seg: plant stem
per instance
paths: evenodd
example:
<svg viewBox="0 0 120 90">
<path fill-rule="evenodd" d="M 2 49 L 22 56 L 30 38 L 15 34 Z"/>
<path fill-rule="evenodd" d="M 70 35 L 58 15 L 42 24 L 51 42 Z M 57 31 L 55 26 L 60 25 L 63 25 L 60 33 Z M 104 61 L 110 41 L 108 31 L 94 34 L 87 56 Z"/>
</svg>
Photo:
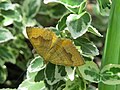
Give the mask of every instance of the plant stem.
<svg viewBox="0 0 120 90">
<path fill-rule="evenodd" d="M 102 69 L 105 65 L 110 64 L 120 64 L 120 0 L 112 0 L 112 4 L 111 9 L 109 20 L 108 30 L 107 32 L 105 46 L 104 50 L 104 54 L 102 58 L 102 63 L 101 67 Z M 99 83 L 99 90 L 120 90 L 120 85 L 108 85 L 101 83 Z"/>
</svg>

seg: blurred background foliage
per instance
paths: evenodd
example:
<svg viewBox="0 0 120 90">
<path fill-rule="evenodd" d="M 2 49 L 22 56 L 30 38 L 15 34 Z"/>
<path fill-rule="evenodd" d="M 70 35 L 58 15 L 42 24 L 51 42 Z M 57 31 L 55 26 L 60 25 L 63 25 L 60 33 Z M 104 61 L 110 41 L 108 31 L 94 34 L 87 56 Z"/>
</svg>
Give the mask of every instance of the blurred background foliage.
<svg viewBox="0 0 120 90">
<path fill-rule="evenodd" d="M 61 4 L 57 4 L 59 3 L 53 4 L 45 4 L 44 5 L 43 0 L 0 0 L 0 88 L 15 88 L 23 81 L 26 69 L 27 69 L 27 66 L 31 59 L 33 58 L 32 49 L 33 48 L 28 40 L 27 41 L 25 30 L 25 26 L 29 25 L 30 26 L 36 26 L 43 27 L 56 26 L 56 25 L 58 21 L 62 16 L 64 14 L 68 12 L 70 12 Z M 98 4 L 96 0 L 88 0 L 87 9 L 87 10 L 92 16 L 92 25 L 98 29 L 100 33 L 104 36 L 103 38 L 98 37 L 89 33 L 86 34 L 87 37 L 92 41 L 93 41 L 100 51 L 100 55 L 96 57 L 95 57 L 94 61 L 99 65 L 103 50 L 104 43 L 106 31 L 108 20 L 109 12 L 108 10 L 104 16 L 99 13 L 98 8 Z"/>
</svg>

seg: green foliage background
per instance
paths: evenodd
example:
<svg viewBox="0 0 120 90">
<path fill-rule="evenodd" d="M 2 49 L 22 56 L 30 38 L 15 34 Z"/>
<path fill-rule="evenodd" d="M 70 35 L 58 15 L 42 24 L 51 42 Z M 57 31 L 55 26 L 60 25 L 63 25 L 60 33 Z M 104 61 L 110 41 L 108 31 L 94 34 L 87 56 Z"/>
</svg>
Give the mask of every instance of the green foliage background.
<svg viewBox="0 0 120 90">
<path fill-rule="evenodd" d="M 101 35 L 102 32 L 103 36 L 105 36 L 106 28 L 107 28 L 108 16 L 102 16 L 97 10 L 97 6 L 96 1 L 90 2 L 89 3 L 87 8 L 85 8 L 92 16 L 92 21 L 89 20 L 89 17 L 87 13 L 85 13 L 82 19 L 87 18 L 89 22 L 90 21 L 92 26 L 88 28 L 89 27 L 85 27 L 87 33 L 80 35 L 83 37 L 77 36 L 79 37 L 75 37 L 77 33 L 78 34 L 82 34 L 80 33 L 84 31 L 79 31 L 80 26 L 76 28 L 73 23 L 76 23 L 81 21 L 81 17 L 79 16 L 81 12 L 79 9 L 79 13 L 77 12 L 78 8 L 71 8 L 71 6 L 74 6 L 72 2 L 71 3 L 63 2 L 63 4 L 59 3 L 55 3 L 45 4 L 44 5 L 43 0 L 1 0 L 0 3 L 0 84 L 0 88 L 17 88 L 24 79 L 25 78 L 26 70 L 30 73 L 30 71 L 26 69 L 30 63 L 30 61 L 34 59 L 37 55 L 33 50 L 32 52 L 33 47 L 32 46 L 27 38 L 26 32 L 26 26 L 30 26 L 49 27 L 54 27 L 55 32 L 62 37 L 72 38 L 78 38 L 74 40 L 75 45 L 77 46 L 81 46 L 81 49 L 79 49 L 83 52 L 82 54 L 87 61 L 95 59 L 97 63 L 101 57 L 103 46 L 104 38 L 96 37 Z M 53 72 L 57 72 L 55 68 L 62 68 L 63 72 L 58 79 L 59 83 L 54 84 L 52 87 L 47 83 L 46 84 L 47 88 L 56 88 L 56 85 L 60 86 L 61 84 L 66 88 L 63 90 L 71 90 L 68 86 L 74 84 L 76 82 L 77 82 L 76 86 L 71 87 L 71 88 L 75 87 L 79 87 L 79 82 L 80 84 L 84 82 L 82 79 L 83 78 L 75 79 L 72 83 L 69 79 L 67 82 L 67 86 L 65 86 L 64 86 L 65 82 L 65 81 L 61 79 L 62 77 L 66 75 L 67 72 L 64 71 L 65 67 L 59 66 L 57 67 L 51 64 L 50 64 L 45 67 L 47 68 L 51 67 L 53 71 L 49 71 L 49 69 L 42 68 L 39 66 L 41 68 L 37 74 L 33 70 L 32 74 L 26 74 L 29 76 L 26 77 L 32 77 L 30 76 L 28 75 L 36 76 L 34 79 L 36 81 L 40 81 L 45 79 L 43 78 L 52 79 L 54 78 L 48 78 L 51 76 L 46 76 L 48 75 L 47 73 Z M 34 83 L 32 83 L 26 80 L 26 81 L 22 82 L 27 84 L 22 84 L 21 87 L 25 85 L 27 85 L 30 89 L 29 84 L 30 84 L 34 86 Z M 63 30 L 66 28 L 64 27 L 68 27 L 68 29 L 74 28 L 68 32 L 70 32 L 71 33 L 65 32 L 67 33 L 63 33 Z M 40 85 L 43 85 L 43 82 L 40 82 L 36 84 L 36 88 L 41 88 Z M 40 75 L 44 76 L 43 72 L 47 72 L 45 77 L 39 77 Z M 97 30 L 93 27 L 96 27 L 100 32 L 100 33 L 93 32 Z M 69 16 L 69 17 L 74 19 L 70 21 L 68 18 L 68 20 L 65 18 Z M 94 56 L 99 55 L 98 48 L 100 51 L 100 55 L 94 59 Z M 61 31 L 59 32 L 57 31 L 55 27 L 56 27 Z M 82 85 L 82 89 L 86 86 Z M 75 5 L 79 4 L 81 3 L 75 3 Z M 61 0 L 57 0 L 61 2 L 63 1 Z M 69 15 L 71 12 L 73 14 Z M 72 31 L 74 29 L 77 31 Z M 45 82 L 47 82 L 48 81 L 46 79 Z M 76 17 L 77 15 L 77 19 L 75 18 L 73 18 Z M 68 21 L 65 23 L 64 25 L 65 21 Z M 41 61 L 41 65 L 43 65 Z M 83 22 L 87 22 L 87 19 L 86 21 Z M 89 41 L 92 40 L 93 42 Z M 96 48 L 97 45 L 98 49 Z M 35 67 L 30 66 L 33 68 Z M 82 3 L 83 0 L 81 0 Z"/>
</svg>

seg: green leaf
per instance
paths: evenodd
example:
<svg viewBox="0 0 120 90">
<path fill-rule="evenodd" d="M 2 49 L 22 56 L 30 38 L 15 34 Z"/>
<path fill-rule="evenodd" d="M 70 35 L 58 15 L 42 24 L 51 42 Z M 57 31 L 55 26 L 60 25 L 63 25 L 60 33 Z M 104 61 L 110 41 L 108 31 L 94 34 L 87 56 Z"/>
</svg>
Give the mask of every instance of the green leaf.
<svg viewBox="0 0 120 90">
<path fill-rule="evenodd" d="M 36 76 L 38 72 L 33 72 L 31 73 L 27 71 L 27 75 L 26 76 L 29 81 L 34 82 Z"/>
<path fill-rule="evenodd" d="M 0 63 L 1 61 L 0 65 L 2 65 L 6 62 L 10 62 L 14 64 L 15 64 L 16 60 L 16 58 L 9 48 L 8 46 L 8 48 L 4 46 L 0 46 Z M 3 62 L 2 63 L 2 61 L 3 61 Z"/>
<path fill-rule="evenodd" d="M 4 19 L 2 23 L 3 26 L 7 26 L 12 24 L 14 20 L 12 19 L 14 18 L 4 17 Z"/>
<path fill-rule="evenodd" d="M 97 48 L 94 44 L 95 43 L 93 43 L 89 40 L 85 38 L 79 38 L 75 40 L 74 41 L 74 42 L 76 46 L 80 46 L 80 47 L 82 51 L 82 53 L 84 56 L 93 58 L 94 56 L 99 55 L 99 52 Z"/>
<path fill-rule="evenodd" d="M 33 80 L 34 82 L 35 77 L 39 71 L 45 68 L 43 60 L 40 56 L 36 57 L 31 61 L 31 62 L 27 69 L 27 79 L 28 79 L 32 81 Z"/>
<path fill-rule="evenodd" d="M 35 82 L 39 82 L 45 79 L 44 70 L 46 69 L 44 69 L 40 70 L 36 75 L 35 78 Z"/>
<path fill-rule="evenodd" d="M 4 17 L 12 19 L 19 22 L 23 19 L 22 18 L 20 14 L 17 10 L 1 10 L 1 13 Z"/>
<path fill-rule="evenodd" d="M 1 27 L 5 18 L 1 15 L 0 16 L 0 25 Z"/>
<path fill-rule="evenodd" d="M 47 90 L 63 90 L 63 89 L 65 86 L 65 81 L 64 80 L 60 80 L 60 81 L 52 85 L 47 83 L 46 81 L 45 84 L 47 85 L 45 85 L 47 88 Z"/>
<path fill-rule="evenodd" d="M 43 81 L 39 82 L 31 82 L 28 80 L 23 81 L 20 85 L 19 84 L 18 90 L 45 90 L 45 85 Z"/>
<path fill-rule="evenodd" d="M 14 21 L 14 23 L 12 24 L 16 25 L 14 26 L 20 29 L 23 29 L 24 28 L 23 23 L 23 22 Z"/>
<path fill-rule="evenodd" d="M 56 5 L 55 5 L 52 7 L 48 9 L 48 15 L 50 15 L 50 17 L 58 19 L 59 18 L 64 14 L 65 14 L 67 10 L 62 4 L 58 4 Z"/>
<path fill-rule="evenodd" d="M 73 81 L 74 80 L 75 72 L 76 68 L 75 67 L 73 68 L 69 67 L 65 67 L 65 69 L 70 80 Z"/>
<path fill-rule="evenodd" d="M 67 18 L 66 22 L 67 26 L 68 29 L 71 34 L 71 36 L 75 39 L 81 36 L 86 33 L 86 32 L 88 29 L 88 27 L 91 23 L 91 19 L 90 15 L 86 12 L 81 13 L 80 15 L 74 14 L 70 14 Z"/>
<path fill-rule="evenodd" d="M 7 48 L 6 54 L 7 53 L 9 52 L 11 56 L 12 54 L 13 58 L 14 59 L 5 59 L 10 62 L 12 61 L 13 64 L 13 61 L 16 62 L 16 65 L 21 68 L 21 69 L 26 70 L 26 65 L 28 61 L 32 56 L 33 58 L 31 50 L 30 51 L 30 47 L 29 49 L 25 39 L 21 33 L 20 33 L 18 29 L 17 30 L 16 32 L 17 34 L 14 40 L 11 41 L 5 44 L 5 48 Z M 11 30 L 14 31 L 13 27 Z M 16 61 L 17 59 L 17 62 Z"/>
<path fill-rule="evenodd" d="M 102 68 L 101 73 L 101 80 L 104 84 L 113 85 L 120 84 L 120 65 L 116 64 L 110 64 L 106 65 Z"/>
<path fill-rule="evenodd" d="M 38 12 L 40 8 L 41 4 L 41 0 L 25 0 L 23 3 L 23 8 L 22 6 L 23 13 L 27 18 L 31 18 L 35 17 L 35 16 Z"/>
<path fill-rule="evenodd" d="M 99 4 L 99 11 L 101 15 L 105 16 L 109 16 L 111 4 L 112 4 L 112 0 L 98 0 Z"/>
<path fill-rule="evenodd" d="M 39 56 L 37 57 L 35 57 L 31 62 L 28 68 L 27 67 L 27 71 L 28 71 L 32 73 L 33 72 L 37 72 L 44 68 L 44 63 L 43 59 Z"/>
<path fill-rule="evenodd" d="M 17 51 L 15 52 L 20 53 L 24 56 L 24 58 L 28 60 L 32 55 L 32 53 L 30 49 L 25 41 L 25 39 L 22 34 L 18 34 L 18 35 L 17 34 L 15 38 L 11 43 L 10 41 L 8 46 L 10 46 L 12 51 L 13 50 L 15 51 L 13 52 Z M 16 56 L 16 53 L 13 54 Z M 18 33 L 18 31 L 16 32 Z M 13 48 L 13 47 L 14 47 L 15 48 Z"/>
<path fill-rule="evenodd" d="M 86 0 L 82 0 L 82 1 L 79 6 L 75 7 L 67 6 L 66 7 L 69 11 L 74 13 L 79 14 L 83 11 L 85 10 L 86 4 Z"/>
<path fill-rule="evenodd" d="M 5 10 L 14 10 L 17 5 L 18 4 L 14 4 L 7 2 L 0 2 L 0 9 Z"/>
<path fill-rule="evenodd" d="M 52 85 L 58 82 L 60 80 L 56 81 L 55 78 L 55 65 L 50 63 L 48 63 L 45 69 L 45 78 L 47 82 L 47 83 L 51 85 L 52 83 Z"/>
<path fill-rule="evenodd" d="M 55 84 L 61 80 L 63 80 L 66 75 L 65 68 L 64 66 L 55 65 L 50 63 L 48 63 L 45 69 L 45 78 L 48 84 L 51 85 Z"/>
<path fill-rule="evenodd" d="M 100 8 L 103 9 L 107 7 L 110 7 L 110 4 L 113 2 L 110 0 L 98 0 Z"/>
<path fill-rule="evenodd" d="M 56 2 L 64 4 L 66 6 L 74 7 L 78 7 L 83 1 L 84 0 L 75 0 L 77 1 L 69 0 L 44 0 L 44 3 L 47 4 L 51 2 Z"/>
<path fill-rule="evenodd" d="M 84 65 L 78 67 L 79 70 L 81 75 L 82 75 L 83 78 L 91 82 L 95 82 L 96 83 L 100 82 L 100 73 L 99 75 L 100 71 L 98 67 L 95 63 L 91 61 L 87 61 Z"/>
<path fill-rule="evenodd" d="M 0 59 L 0 66 L 4 65 L 5 61 L 1 60 L 1 57 Z"/>
<path fill-rule="evenodd" d="M 7 70 L 5 65 L 1 66 L 0 67 L 0 83 L 4 83 L 7 77 Z"/>
<path fill-rule="evenodd" d="M 84 10 L 86 5 L 86 0 L 76 0 L 75 2 L 72 0 L 44 0 L 44 3 L 47 4 L 53 2 L 61 3 L 62 4 L 69 10 L 74 13 L 79 13 L 80 8 L 82 10 Z"/>
<path fill-rule="evenodd" d="M 42 2 L 39 12 L 39 14 L 43 15 L 47 15 L 53 18 L 58 19 L 65 13 L 66 13 L 67 9 L 64 7 L 65 6 L 59 3 L 51 4 L 45 4 Z"/>
<path fill-rule="evenodd" d="M 69 17 L 69 12 L 68 14 L 65 14 L 58 22 L 57 27 L 59 31 L 61 31 L 65 29 L 67 27 L 66 22 L 68 15 Z"/>
<path fill-rule="evenodd" d="M 66 87 L 62 90 L 86 90 L 85 87 L 85 83 L 81 80 L 83 79 L 77 78 L 75 78 L 74 81 L 67 80 L 66 85 Z"/>
<path fill-rule="evenodd" d="M 103 37 L 104 36 L 100 34 L 97 29 L 90 25 L 88 28 L 88 32 L 89 32 L 99 37 Z"/>
<path fill-rule="evenodd" d="M 4 28 L 0 28 L 0 43 L 2 43 L 10 40 L 14 38 L 10 31 L 9 30 Z"/>
</svg>

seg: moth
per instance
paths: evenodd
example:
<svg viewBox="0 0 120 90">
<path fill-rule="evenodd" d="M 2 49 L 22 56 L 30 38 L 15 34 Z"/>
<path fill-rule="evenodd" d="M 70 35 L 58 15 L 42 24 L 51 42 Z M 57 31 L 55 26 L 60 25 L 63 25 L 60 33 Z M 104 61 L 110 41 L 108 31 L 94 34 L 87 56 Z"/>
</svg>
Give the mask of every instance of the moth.
<svg viewBox="0 0 120 90">
<path fill-rule="evenodd" d="M 64 38 L 58 38 L 56 34 L 52 31 L 46 28 L 32 27 L 27 27 L 26 30 L 28 37 L 31 43 L 39 55 L 43 57 L 46 62 L 50 62 L 57 65 L 72 66 L 79 66 L 83 64 L 84 64 L 84 60 L 80 53 L 76 48 L 72 41 L 72 40 Z"/>
</svg>

